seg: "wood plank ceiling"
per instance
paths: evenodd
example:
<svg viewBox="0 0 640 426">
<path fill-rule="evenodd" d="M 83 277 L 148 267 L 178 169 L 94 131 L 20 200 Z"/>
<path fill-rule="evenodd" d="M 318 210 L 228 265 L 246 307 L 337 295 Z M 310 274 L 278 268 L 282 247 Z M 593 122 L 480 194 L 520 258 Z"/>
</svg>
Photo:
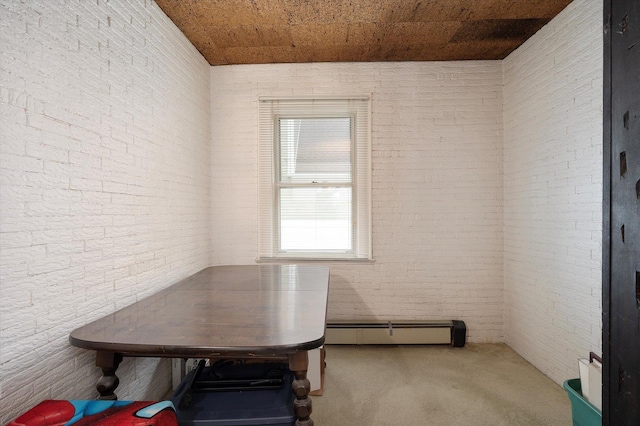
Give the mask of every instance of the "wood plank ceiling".
<svg viewBox="0 0 640 426">
<path fill-rule="evenodd" d="M 503 59 L 566 7 L 572 0 L 180 0 L 154 0 L 212 65 L 271 63 L 407 61 Z"/>
</svg>

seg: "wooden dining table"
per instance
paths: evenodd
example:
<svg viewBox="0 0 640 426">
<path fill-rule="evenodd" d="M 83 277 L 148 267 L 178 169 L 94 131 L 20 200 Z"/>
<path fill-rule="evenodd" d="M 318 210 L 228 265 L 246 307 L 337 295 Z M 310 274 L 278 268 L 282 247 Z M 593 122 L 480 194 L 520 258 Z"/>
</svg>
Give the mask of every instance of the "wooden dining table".
<svg viewBox="0 0 640 426">
<path fill-rule="evenodd" d="M 294 410 L 297 426 L 314 425 L 311 419 L 312 405 L 309 395 L 310 384 L 307 378 L 308 360 L 307 351 L 319 347 L 324 343 L 329 282 L 329 268 L 321 265 L 244 265 L 209 267 L 127 307 L 98 319 L 71 332 L 69 340 L 73 346 L 96 351 L 96 365 L 102 369 L 102 375 L 97 384 L 100 399 L 117 399 L 115 391 L 119 383 L 116 370 L 124 357 L 213 358 L 253 358 L 286 357 L 293 375 Z"/>
</svg>

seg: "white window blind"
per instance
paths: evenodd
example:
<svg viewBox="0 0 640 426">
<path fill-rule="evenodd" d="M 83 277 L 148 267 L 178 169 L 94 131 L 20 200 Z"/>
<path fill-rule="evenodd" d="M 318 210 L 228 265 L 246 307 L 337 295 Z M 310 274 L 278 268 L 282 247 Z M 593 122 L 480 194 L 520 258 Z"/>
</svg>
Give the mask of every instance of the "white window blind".
<svg viewBox="0 0 640 426">
<path fill-rule="evenodd" d="M 286 99 L 260 98 L 259 106 L 259 259 L 284 258 L 352 259 L 371 259 L 370 222 L 370 130 L 369 97 L 353 98 L 314 98 Z"/>
</svg>

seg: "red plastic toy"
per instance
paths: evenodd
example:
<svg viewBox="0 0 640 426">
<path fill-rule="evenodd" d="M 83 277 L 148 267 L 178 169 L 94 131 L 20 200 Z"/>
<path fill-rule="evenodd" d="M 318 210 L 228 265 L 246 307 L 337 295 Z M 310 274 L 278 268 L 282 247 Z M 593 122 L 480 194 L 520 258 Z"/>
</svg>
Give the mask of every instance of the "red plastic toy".
<svg viewBox="0 0 640 426">
<path fill-rule="evenodd" d="M 83 426 L 91 425 L 108 426 L 178 426 L 174 405 L 169 401 L 129 401 L 77 400 L 45 400 L 17 418 L 6 426 L 62 426 L 66 425 Z"/>
</svg>

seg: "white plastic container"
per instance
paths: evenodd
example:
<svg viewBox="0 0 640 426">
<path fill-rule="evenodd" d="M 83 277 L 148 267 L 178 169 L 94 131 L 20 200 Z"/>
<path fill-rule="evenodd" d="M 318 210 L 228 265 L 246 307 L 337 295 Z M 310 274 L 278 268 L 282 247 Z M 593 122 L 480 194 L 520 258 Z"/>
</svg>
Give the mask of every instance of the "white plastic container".
<svg viewBox="0 0 640 426">
<path fill-rule="evenodd" d="M 599 361 L 594 359 L 589 364 L 589 375 L 588 396 L 587 400 L 592 404 L 599 410 L 602 411 L 602 365 Z"/>
<path fill-rule="evenodd" d="M 582 358 L 578 360 L 579 366 L 579 374 L 581 387 L 582 391 L 582 395 L 584 399 L 589 400 L 589 359 Z"/>
</svg>

